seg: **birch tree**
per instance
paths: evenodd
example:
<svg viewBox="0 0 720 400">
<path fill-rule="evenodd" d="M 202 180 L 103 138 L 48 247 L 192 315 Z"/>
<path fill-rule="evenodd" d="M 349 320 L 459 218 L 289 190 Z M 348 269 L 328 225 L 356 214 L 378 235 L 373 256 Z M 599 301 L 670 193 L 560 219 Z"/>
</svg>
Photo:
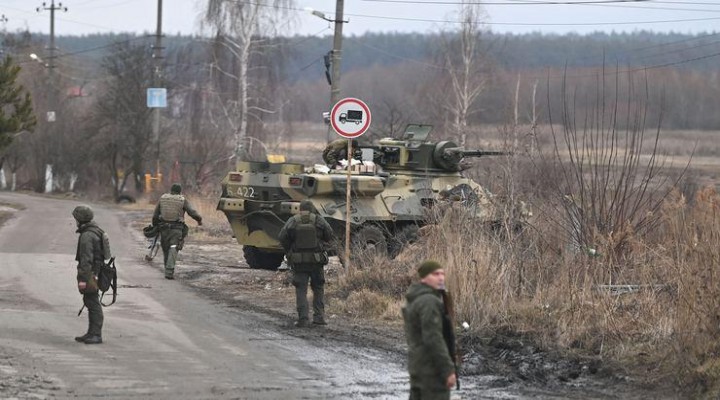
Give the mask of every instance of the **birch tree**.
<svg viewBox="0 0 720 400">
<path fill-rule="evenodd" d="M 482 40 L 484 12 L 481 4 L 462 1 L 459 12 L 461 27 L 459 31 L 451 33 L 446 32 L 441 35 L 443 63 L 446 69 L 450 87 L 444 106 L 451 116 L 452 132 L 458 137 L 460 146 L 465 146 L 467 142 L 467 129 L 470 117 L 479 111 L 477 100 L 486 88 L 487 80 L 487 63 L 483 58 Z"/>
<path fill-rule="evenodd" d="M 271 37 L 283 21 L 283 11 L 293 4 L 292 0 L 260 0 L 253 2 L 245 2 L 226 0 L 209 0 L 204 15 L 203 23 L 214 31 L 215 57 L 211 70 L 221 76 L 221 80 L 229 80 L 235 83 L 235 90 L 229 91 L 233 96 L 224 98 L 222 109 L 233 129 L 235 145 L 235 153 L 238 158 L 243 157 L 245 152 L 243 146 L 248 133 L 249 120 L 254 115 L 273 112 L 271 108 L 264 107 L 260 99 L 252 97 L 251 69 L 254 52 L 261 52 L 266 49 Z M 232 62 L 222 64 L 216 55 L 227 52 L 232 58 Z M 219 86 L 222 91 L 227 91 L 227 87 Z"/>
</svg>

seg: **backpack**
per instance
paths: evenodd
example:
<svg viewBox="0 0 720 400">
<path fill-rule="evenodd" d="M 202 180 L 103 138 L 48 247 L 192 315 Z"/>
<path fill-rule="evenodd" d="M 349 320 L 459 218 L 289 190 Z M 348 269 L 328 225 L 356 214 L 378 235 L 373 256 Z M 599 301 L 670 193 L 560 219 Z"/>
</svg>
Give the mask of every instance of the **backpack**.
<svg viewBox="0 0 720 400">
<path fill-rule="evenodd" d="M 107 307 L 115 303 L 117 295 L 117 270 L 114 261 L 116 257 L 111 257 L 109 261 L 102 266 L 99 271 L 97 281 L 98 287 L 102 294 L 100 300 L 102 305 Z M 104 295 L 111 287 L 113 294 L 112 302 L 109 304 L 102 303 L 102 299 Z"/>
<path fill-rule="evenodd" d="M 101 294 L 100 300 L 102 305 L 107 307 L 115 303 L 117 295 L 117 270 L 115 264 L 115 258 L 111 254 L 109 239 L 108 235 L 101 229 L 93 227 L 90 230 L 94 232 L 100 238 L 103 255 L 103 261 L 98 271 L 97 278 L 97 284 Z M 112 302 L 109 304 L 102 303 L 102 299 L 106 292 L 112 287 L 113 297 Z M 109 260 L 106 263 L 105 260 Z"/>
</svg>

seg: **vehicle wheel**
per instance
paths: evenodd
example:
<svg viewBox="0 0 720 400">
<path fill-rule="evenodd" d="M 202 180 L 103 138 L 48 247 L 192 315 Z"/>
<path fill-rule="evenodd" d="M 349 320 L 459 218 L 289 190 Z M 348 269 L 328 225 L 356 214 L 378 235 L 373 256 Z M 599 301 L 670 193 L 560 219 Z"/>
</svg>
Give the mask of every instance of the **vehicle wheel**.
<svg viewBox="0 0 720 400">
<path fill-rule="evenodd" d="M 416 242 L 418 239 L 418 234 L 419 228 L 417 224 L 412 223 L 397 230 L 396 234 L 390 241 L 389 250 L 389 254 L 390 258 L 394 258 L 398 256 L 407 245 Z"/>
<path fill-rule="evenodd" d="M 363 255 L 382 255 L 387 256 L 388 250 L 387 241 L 381 229 L 376 226 L 366 226 L 361 228 L 351 236 L 351 245 L 353 258 Z"/>
<path fill-rule="evenodd" d="M 253 246 L 243 246 L 244 258 L 251 269 L 260 269 L 277 270 L 283 261 L 284 254 L 264 251 Z"/>
</svg>

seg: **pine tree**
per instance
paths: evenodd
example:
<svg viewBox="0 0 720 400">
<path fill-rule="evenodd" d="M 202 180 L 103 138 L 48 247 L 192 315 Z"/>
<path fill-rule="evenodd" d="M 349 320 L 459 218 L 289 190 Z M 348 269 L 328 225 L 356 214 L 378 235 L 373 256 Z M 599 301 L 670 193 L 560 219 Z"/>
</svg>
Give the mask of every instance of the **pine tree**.
<svg viewBox="0 0 720 400">
<path fill-rule="evenodd" d="M 28 91 L 21 85 L 17 83 L 17 78 L 20 71 L 21 67 L 13 63 L 12 58 L 8 56 L 0 64 L 0 152 L 12 143 L 15 134 L 25 131 L 32 131 L 37 123 L 36 117 L 33 111 L 31 97 Z"/>
</svg>

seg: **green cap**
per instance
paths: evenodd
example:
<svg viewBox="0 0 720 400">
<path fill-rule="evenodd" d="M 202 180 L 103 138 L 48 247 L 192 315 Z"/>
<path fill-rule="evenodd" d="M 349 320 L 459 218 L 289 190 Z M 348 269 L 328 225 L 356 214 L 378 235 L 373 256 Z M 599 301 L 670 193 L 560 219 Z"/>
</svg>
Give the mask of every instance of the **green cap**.
<svg viewBox="0 0 720 400">
<path fill-rule="evenodd" d="M 426 276 L 439 269 L 443 269 L 439 262 L 432 260 L 427 260 L 420 264 L 418 270 L 418 274 L 421 279 L 426 277 Z"/>
</svg>

